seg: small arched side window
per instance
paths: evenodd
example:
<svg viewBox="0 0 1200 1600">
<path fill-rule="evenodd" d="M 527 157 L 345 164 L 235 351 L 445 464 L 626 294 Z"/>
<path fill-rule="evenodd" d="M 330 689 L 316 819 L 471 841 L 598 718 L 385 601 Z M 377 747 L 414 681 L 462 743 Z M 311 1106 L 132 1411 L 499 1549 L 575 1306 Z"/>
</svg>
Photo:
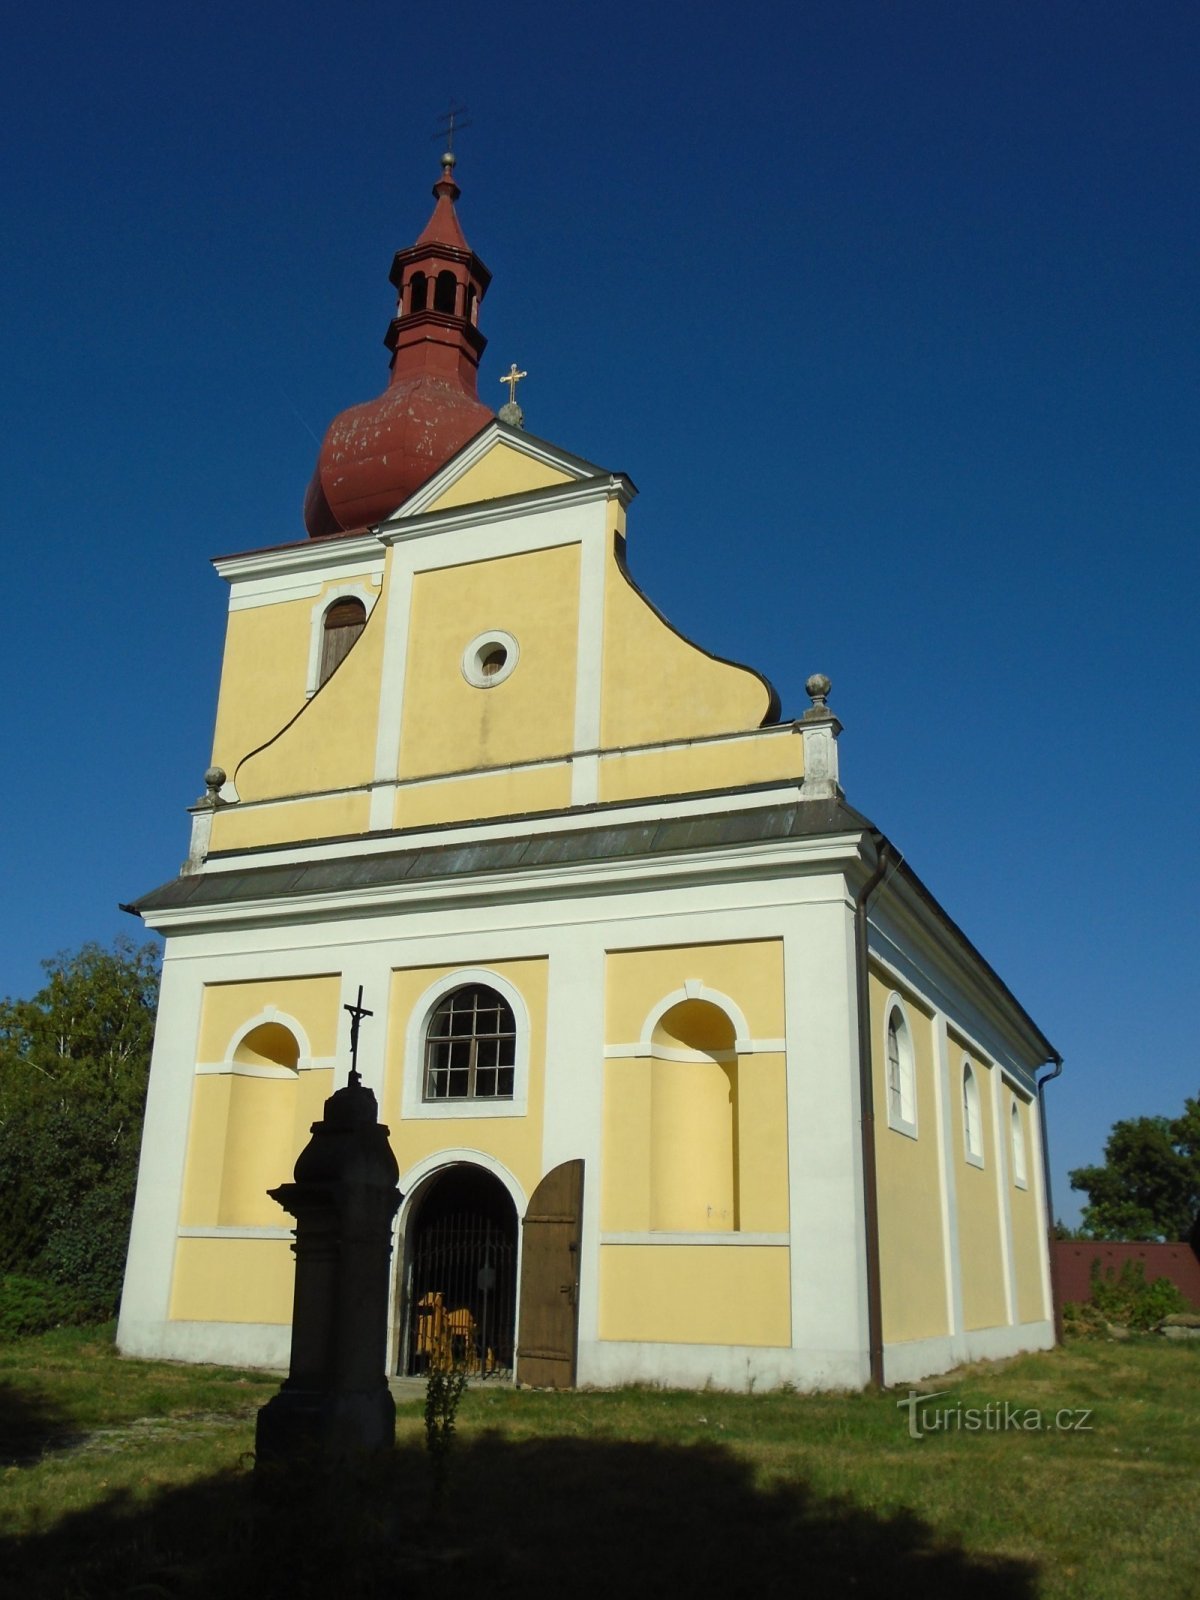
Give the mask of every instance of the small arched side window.
<svg viewBox="0 0 1200 1600">
<path fill-rule="evenodd" d="M 455 989 L 441 1000 L 432 1014 L 426 1030 L 424 1100 L 511 1100 L 513 1096 L 517 1025 L 510 1005 L 499 993 L 482 985 L 471 984 Z"/>
<path fill-rule="evenodd" d="M 893 1006 L 888 1015 L 887 1034 L 887 1082 L 889 1127 L 916 1138 L 916 1103 L 914 1057 L 909 1029 L 899 1006 Z"/>
<path fill-rule="evenodd" d="M 428 280 L 425 273 L 417 272 L 411 277 L 409 289 L 409 307 L 410 313 L 422 312 L 427 308 L 428 286 Z"/>
<path fill-rule="evenodd" d="M 974 1068 L 968 1060 L 963 1063 L 963 1113 L 964 1147 L 967 1161 L 976 1166 L 983 1166 L 983 1145 L 980 1092 Z"/>
<path fill-rule="evenodd" d="M 324 684 L 340 664 L 363 631 L 366 621 L 366 610 L 363 601 L 350 597 L 335 601 L 327 610 L 324 618 L 321 660 L 317 687 Z"/>
<path fill-rule="evenodd" d="M 1019 1106 L 1014 1099 L 1010 1111 L 1013 1170 L 1014 1181 L 1018 1187 L 1027 1187 L 1027 1169 L 1025 1135 Z"/>
<path fill-rule="evenodd" d="M 468 284 L 465 297 L 465 318 L 473 325 L 477 325 L 478 319 L 478 303 L 476 290 L 473 284 Z"/>
<path fill-rule="evenodd" d="M 436 311 L 453 315 L 455 311 L 457 283 L 454 273 L 448 270 L 443 270 L 437 274 L 435 286 L 434 309 Z"/>
</svg>

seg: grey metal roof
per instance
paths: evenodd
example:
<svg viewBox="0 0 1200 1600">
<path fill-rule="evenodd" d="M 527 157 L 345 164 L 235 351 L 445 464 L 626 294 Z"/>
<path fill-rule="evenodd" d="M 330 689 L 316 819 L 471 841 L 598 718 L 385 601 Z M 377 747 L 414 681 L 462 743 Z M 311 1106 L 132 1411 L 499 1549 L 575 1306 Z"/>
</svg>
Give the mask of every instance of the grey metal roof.
<svg viewBox="0 0 1200 1600">
<path fill-rule="evenodd" d="M 393 884 L 597 862 L 656 857 L 784 839 L 860 832 L 872 828 L 868 820 L 841 801 L 792 801 L 784 804 L 709 814 L 532 834 L 518 838 L 469 840 L 404 848 L 404 835 L 397 835 L 397 849 L 304 862 L 293 861 L 178 877 L 143 896 L 124 909 L 137 913 L 244 902 L 261 902 Z"/>
</svg>

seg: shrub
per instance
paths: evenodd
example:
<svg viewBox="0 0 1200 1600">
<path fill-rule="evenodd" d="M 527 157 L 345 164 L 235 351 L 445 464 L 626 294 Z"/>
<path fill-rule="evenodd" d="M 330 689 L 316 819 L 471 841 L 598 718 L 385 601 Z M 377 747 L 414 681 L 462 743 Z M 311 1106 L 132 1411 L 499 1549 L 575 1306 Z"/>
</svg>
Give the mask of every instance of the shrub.
<svg viewBox="0 0 1200 1600">
<path fill-rule="evenodd" d="M 1143 1330 L 1156 1326 L 1164 1317 L 1187 1309 L 1187 1302 L 1178 1288 L 1168 1278 L 1160 1276 L 1151 1282 L 1146 1281 L 1144 1263 L 1131 1259 L 1125 1262 L 1119 1274 L 1111 1267 L 1102 1271 L 1099 1260 L 1094 1261 L 1091 1272 L 1090 1304 L 1096 1316 L 1108 1322 Z"/>
<path fill-rule="evenodd" d="M 95 1307 L 73 1289 L 60 1285 L 18 1275 L 0 1276 L 0 1341 L 7 1342 L 18 1338 L 48 1331 L 57 1326 L 82 1324 L 96 1319 Z"/>
</svg>

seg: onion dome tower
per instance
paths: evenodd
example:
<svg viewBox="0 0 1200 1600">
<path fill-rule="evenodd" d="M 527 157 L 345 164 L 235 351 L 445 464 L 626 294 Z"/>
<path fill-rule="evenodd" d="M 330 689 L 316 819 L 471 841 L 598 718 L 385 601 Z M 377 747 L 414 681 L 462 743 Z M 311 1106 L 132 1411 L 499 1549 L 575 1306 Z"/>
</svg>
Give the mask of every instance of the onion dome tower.
<svg viewBox="0 0 1200 1600">
<path fill-rule="evenodd" d="M 487 341 L 478 329 L 478 307 L 492 279 L 489 270 L 467 245 L 453 205 L 461 193 L 453 177 L 455 156 L 450 151 L 442 157 L 442 174 L 432 191 L 437 202 L 430 220 L 414 245 L 396 253 L 389 276 L 397 291 L 397 309 L 384 340 L 393 353 L 389 386 L 379 397 L 343 410 L 328 427 L 305 499 L 305 524 L 311 537 L 329 536 L 368 525 L 389 515 L 485 425 L 495 414 L 477 398 L 477 367 Z"/>
</svg>

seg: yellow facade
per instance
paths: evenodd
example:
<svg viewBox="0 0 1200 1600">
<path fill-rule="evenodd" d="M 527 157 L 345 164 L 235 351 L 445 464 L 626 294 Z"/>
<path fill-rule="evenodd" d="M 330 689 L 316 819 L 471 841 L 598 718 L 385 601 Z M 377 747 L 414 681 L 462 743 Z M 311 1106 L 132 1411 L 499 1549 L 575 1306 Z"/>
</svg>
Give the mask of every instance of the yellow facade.
<svg viewBox="0 0 1200 1600">
<path fill-rule="evenodd" d="M 790 1341 L 789 1251 L 785 1246 L 703 1245 L 609 1245 L 602 1246 L 600 1264 L 600 1337 L 605 1339 L 722 1345 L 787 1346 Z"/>
<path fill-rule="evenodd" d="M 333 674 L 310 699 L 304 699 L 313 602 L 266 608 L 268 627 L 271 612 L 304 610 L 305 661 L 297 680 L 300 704 L 290 720 L 274 730 L 264 748 L 241 751 L 229 770 L 243 801 L 360 787 L 372 781 L 386 612 L 383 598 L 373 608 L 362 633 Z M 243 685 L 244 698 L 257 698 L 263 676 L 272 677 L 280 669 L 259 659 L 250 682 Z M 233 614 L 237 616 L 261 616 L 261 610 Z"/>
<path fill-rule="evenodd" d="M 400 787 L 396 793 L 393 824 L 396 828 L 414 828 L 429 825 L 564 809 L 571 804 L 572 769 L 568 761 L 502 769 L 498 771 Z"/>
<path fill-rule="evenodd" d="M 568 754 L 573 748 L 579 591 L 580 546 L 573 544 L 508 557 L 417 573 L 413 585 L 399 777 L 408 778 L 512 764 Z M 520 658 L 516 671 L 494 687 L 482 689 L 469 683 L 462 673 L 463 651 L 475 637 L 500 627 L 519 640 Z"/>
<path fill-rule="evenodd" d="M 606 1012 L 606 1043 L 621 1044 L 638 1040 L 652 1010 L 690 981 L 698 980 L 705 988 L 729 997 L 743 1013 L 752 1040 L 783 1039 L 784 1030 L 783 946 L 780 940 L 754 940 L 610 952 L 607 963 Z"/>
<path fill-rule="evenodd" d="M 1036 1188 L 1038 1174 L 1034 1166 L 1035 1149 L 1029 1103 L 1006 1087 L 1002 1098 L 1006 1130 L 1011 1122 L 1011 1107 L 1016 1106 L 1024 1136 L 1026 1178 L 1023 1186 L 1016 1181 L 1010 1142 L 1009 1173 L 1014 1272 L 1018 1323 L 1039 1321 L 1050 1314 L 1045 1302 L 1042 1269 L 1044 1239 L 1039 1221 Z"/>
<path fill-rule="evenodd" d="M 170 1311 L 172 1320 L 245 1323 L 286 1324 L 291 1322 L 294 1290 L 294 1255 L 287 1239 L 232 1239 L 182 1238 L 177 1241 Z"/>
<path fill-rule="evenodd" d="M 497 442 L 477 463 L 459 475 L 427 509 L 434 512 L 571 482 L 570 474 L 545 462 L 532 458 L 506 442 Z"/>
<path fill-rule="evenodd" d="M 369 825 L 370 797 L 365 789 L 304 800 L 282 800 L 277 803 L 242 807 L 237 805 L 218 809 L 213 816 L 211 846 L 213 850 L 245 849 L 366 833 Z"/>
<path fill-rule="evenodd" d="M 609 802 L 654 796 L 727 789 L 732 786 L 774 782 L 798 782 L 803 775 L 802 743 L 793 726 L 763 729 L 750 736 L 710 740 L 603 755 L 600 764 L 600 800 Z"/>
<path fill-rule="evenodd" d="M 1000 1254 L 1003 1242 L 996 1185 L 995 1154 L 990 1073 L 996 1070 L 951 1035 L 949 1041 L 949 1074 L 956 1184 L 964 1327 L 969 1331 L 1007 1324 L 1007 1308 Z M 983 1166 L 967 1160 L 962 1095 L 963 1067 L 966 1060 L 972 1063 L 979 1088 Z"/>
<path fill-rule="evenodd" d="M 393 972 L 389 997 L 388 1066 L 381 1106 L 381 1120 L 390 1126 L 393 1146 L 402 1175 L 421 1161 L 448 1147 L 473 1149 L 490 1156 L 511 1172 L 529 1195 L 541 1177 L 548 964 L 543 958 L 486 963 L 486 969 L 507 980 L 521 996 L 528 1012 L 530 1029 L 527 1109 L 524 1115 L 499 1113 L 456 1120 L 437 1117 L 404 1119 L 402 1109 L 406 1040 L 409 1023 L 423 995 L 440 980 L 462 970 L 464 965 L 404 969 Z"/>
<path fill-rule="evenodd" d="M 776 940 L 610 953 L 607 974 L 607 1031 L 610 1044 L 637 1048 L 637 1054 L 606 1060 L 601 1204 L 603 1229 L 610 1232 L 785 1232 L 788 1225 L 786 1078 L 782 1051 L 738 1051 L 729 1009 L 713 997 L 724 996 L 744 1015 L 750 1041 L 781 1042 L 783 1022 L 782 947 Z M 651 1013 L 674 997 L 643 1045 L 639 1042 Z M 679 998 L 686 985 L 697 993 Z"/>
<path fill-rule="evenodd" d="M 899 1342 L 949 1334 L 946 1276 L 941 1210 L 939 1154 L 940 1136 L 934 1090 L 933 1017 L 909 994 L 902 994 L 913 1050 L 916 1138 L 889 1126 L 887 1067 L 885 1042 L 889 1000 L 895 989 L 891 981 L 872 971 L 869 979 L 881 1270 L 883 1330 L 886 1342 Z"/>
<path fill-rule="evenodd" d="M 340 976 L 335 973 L 311 976 L 211 984 L 204 989 L 197 1057 L 200 1062 L 213 1063 L 225 1061 L 233 1039 L 241 1029 L 271 1009 L 294 1019 L 306 1033 L 311 1056 L 315 1059 L 332 1057 L 336 1053 L 340 1013 Z"/>
<path fill-rule="evenodd" d="M 770 694 L 762 679 L 749 670 L 714 658 L 673 631 L 625 577 L 614 553 L 606 574 L 604 634 L 604 687 L 601 743 L 606 749 L 758 728 L 769 712 Z"/>
</svg>

